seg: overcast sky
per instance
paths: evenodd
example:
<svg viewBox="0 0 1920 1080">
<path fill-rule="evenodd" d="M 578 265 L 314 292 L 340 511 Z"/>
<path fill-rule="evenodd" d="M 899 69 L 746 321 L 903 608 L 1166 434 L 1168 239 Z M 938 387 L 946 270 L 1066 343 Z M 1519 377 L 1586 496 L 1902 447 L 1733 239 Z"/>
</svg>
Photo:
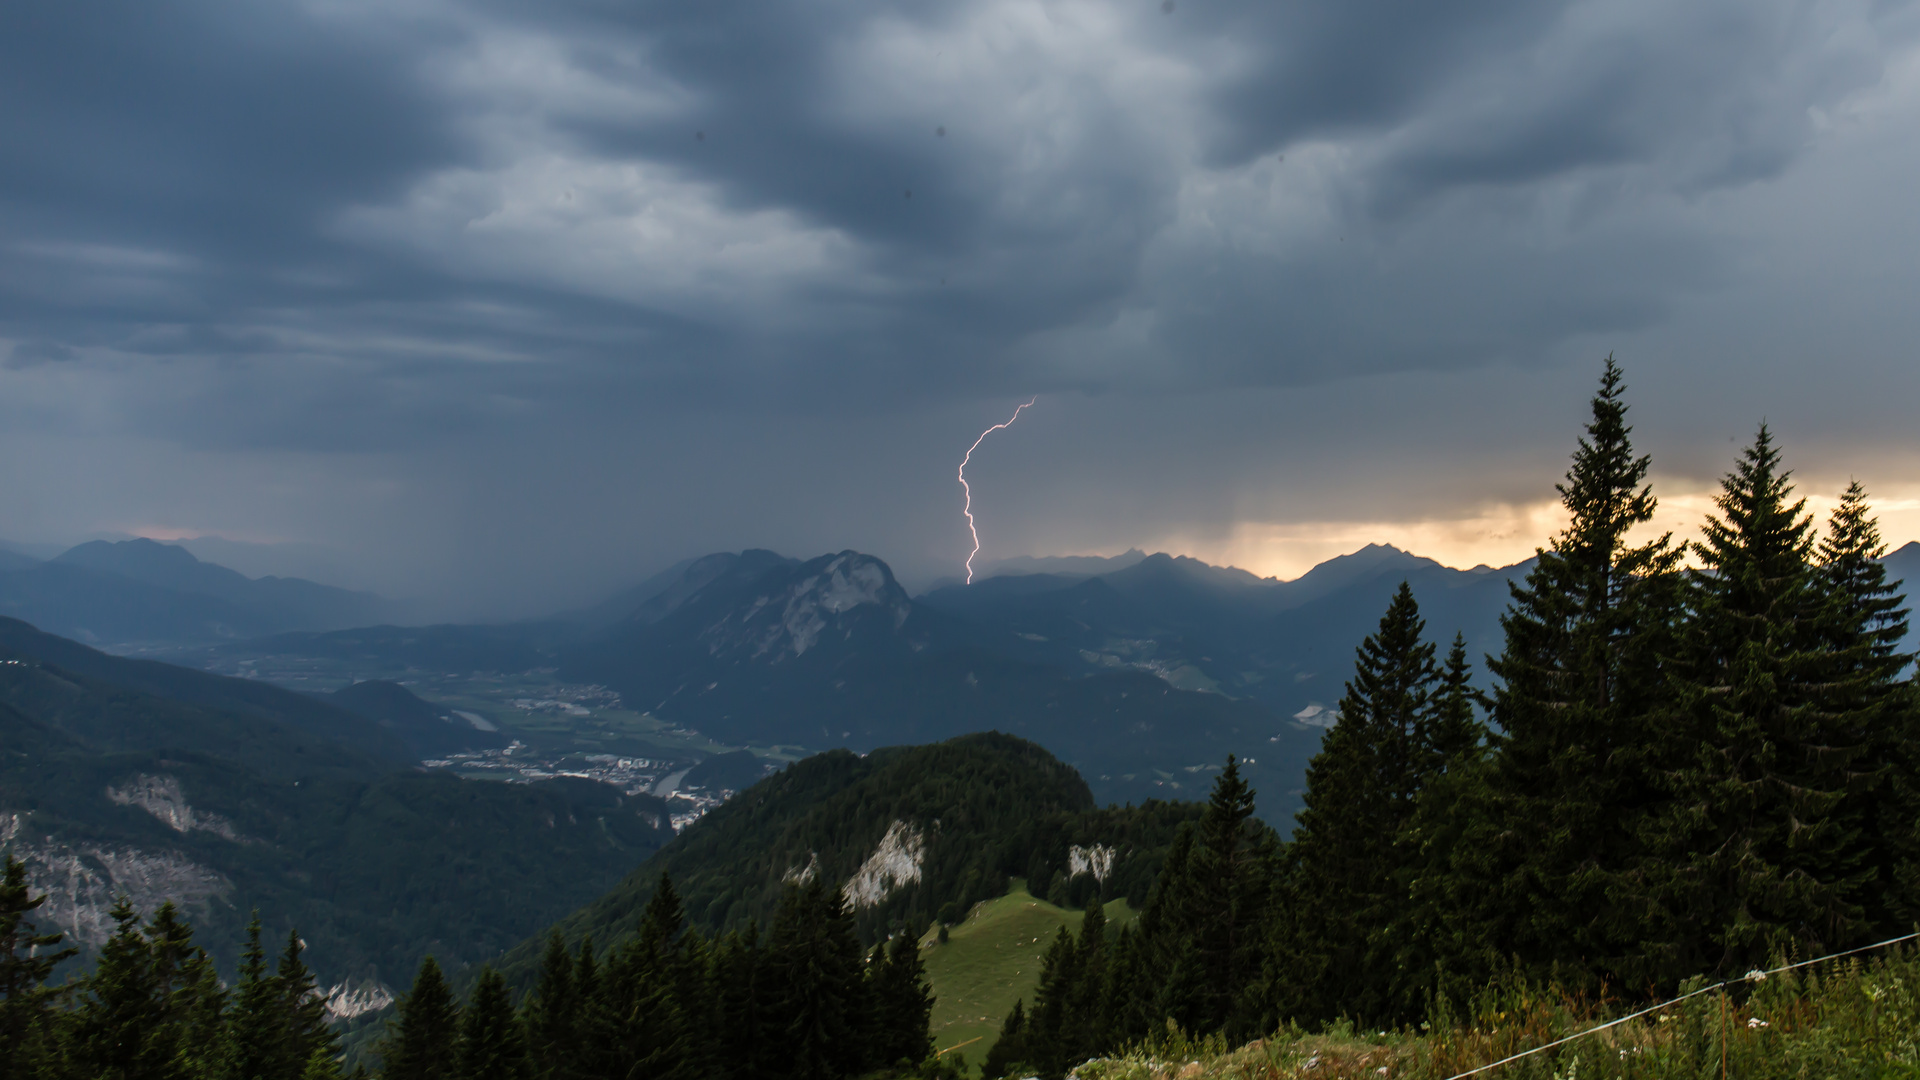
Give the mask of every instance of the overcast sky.
<svg viewBox="0 0 1920 1080">
<path fill-rule="evenodd" d="M 1903 0 L 1432 0 L 1028 0 L 506 3 L 361 0 L 0 5 L 0 539 L 55 544 L 102 533 L 222 537 L 329 553 L 339 582 L 440 601 L 449 614 L 516 614 L 594 596 L 690 554 L 758 545 L 802 556 L 853 546 L 886 557 L 911 584 L 957 572 L 969 548 L 954 467 L 977 434 L 1037 394 L 1017 425 L 986 440 L 970 467 L 985 556 L 1167 549 L 1283 577 L 1376 539 L 1462 565 L 1523 559 L 1555 527 L 1554 492 L 1604 355 L 1621 361 L 1670 526 L 1690 531 L 1715 481 L 1764 416 L 1811 495 L 1830 496 L 1855 475 L 1874 493 L 1890 540 L 1920 539 L 1920 10 Z"/>
</svg>

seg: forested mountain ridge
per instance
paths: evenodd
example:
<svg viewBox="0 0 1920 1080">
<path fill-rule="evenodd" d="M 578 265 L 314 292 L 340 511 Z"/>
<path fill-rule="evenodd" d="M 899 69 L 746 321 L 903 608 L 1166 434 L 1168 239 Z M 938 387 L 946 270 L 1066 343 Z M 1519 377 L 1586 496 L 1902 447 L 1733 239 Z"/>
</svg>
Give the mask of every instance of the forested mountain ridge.
<svg viewBox="0 0 1920 1080">
<path fill-rule="evenodd" d="M 558 923 L 569 943 L 589 938 L 604 947 L 631 932 L 664 874 L 671 877 L 693 927 L 715 933 L 771 923 L 786 885 L 816 881 L 845 893 L 858 934 L 870 941 L 942 920 L 955 923 L 973 903 L 1004 894 L 1009 876 L 1026 876 L 1037 892 L 1077 906 L 1091 897 L 1143 899 L 1176 830 L 1199 813 L 1195 803 L 1151 803 L 1137 807 L 1098 809 L 1083 779 L 1041 747 L 1008 735 L 986 732 L 931 745 L 881 748 L 863 756 L 836 750 L 803 760 L 741 792 L 691 826 L 610 892 Z M 510 974 L 526 978 L 542 944 L 532 939 L 516 948 L 504 961 Z"/>
<path fill-rule="evenodd" d="M 0 618 L 0 654 L 14 658 L 27 658 L 119 688 L 139 692 L 169 702 L 291 726 L 329 743 L 349 746 L 371 757 L 395 764 L 417 760 L 402 740 L 361 714 L 261 681 L 231 678 L 166 663 L 115 656 L 41 630 L 19 620 Z M 138 735 L 142 725 L 128 727 L 122 734 Z"/>
</svg>

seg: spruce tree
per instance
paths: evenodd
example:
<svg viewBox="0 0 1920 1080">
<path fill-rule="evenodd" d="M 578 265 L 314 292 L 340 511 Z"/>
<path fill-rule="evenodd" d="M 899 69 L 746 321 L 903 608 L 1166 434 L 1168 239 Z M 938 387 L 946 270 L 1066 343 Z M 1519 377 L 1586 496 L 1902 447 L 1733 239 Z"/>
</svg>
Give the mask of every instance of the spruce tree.
<svg viewBox="0 0 1920 1080">
<path fill-rule="evenodd" d="M 197 950 L 182 966 L 178 989 L 174 992 L 171 1010 L 178 1019 L 176 1049 L 180 1075 L 198 1078 L 218 1076 L 223 1069 L 227 995 L 214 963 L 204 950 Z"/>
<path fill-rule="evenodd" d="M 1438 994 L 1460 997 L 1481 988 L 1447 976 L 1446 959 L 1459 955 L 1474 929 L 1460 925 L 1459 912 L 1478 909 L 1455 891 L 1460 882 L 1449 872 L 1469 810 L 1462 805 L 1484 787 L 1488 732 L 1477 711 L 1483 697 L 1473 688 L 1463 635 L 1457 633 L 1428 704 L 1424 736 L 1418 753 L 1421 769 L 1413 805 L 1394 842 L 1392 889 L 1402 900 L 1394 906 L 1396 912 L 1369 932 L 1370 973 L 1382 995 L 1383 1019 L 1409 1020 L 1426 1012 Z"/>
<path fill-rule="evenodd" d="M 224 997 L 217 988 L 206 985 L 206 974 L 213 966 L 204 951 L 193 945 L 192 930 L 171 902 L 163 902 L 144 931 L 149 951 L 149 974 L 158 1018 L 146 1036 L 146 1074 L 157 1079 L 171 1076 L 192 1077 L 205 1074 L 200 1064 L 204 1054 L 196 1032 L 209 1005 L 217 1013 Z M 214 996 L 210 1003 L 201 999 L 210 993 Z"/>
<path fill-rule="evenodd" d="M 1044 1080 L 1059 1080 L 1072 1064 L 1077 1032 L 1073 1029 L 1074 1003 L 1078 995 L 1080 975 L 1080 953 L 1069 931 L 1061 926 L 1043 957 L 1040 977 L 1035 990 L 1034 1006 L 1028 1019 L 1026 1035 L 1028 1062 Z"/>
<path fill-rule="evenodd" d="M 1836 664 L 1835 620 L 1826 587 L 1811 562 L 1816 537 L 1765 424 L 1723 483 L 1697 552 L 1707 571 L 1697 575 L 1676 726 L 1668 743 L 1670 799 L 1648 824 L 1648 892 L 1661 919 L 1657 955 L 1669 963 L 1667 974 L 1745 970 L 1784 950 L 1828 950 L 1858 942 L 1869 926 L 1864 908 L 1873 871 L 1858 796 L 1871 785 L 1870 738 L 1874 706 Z"/>
<path fill-rule="evenodd" d="M 633 1072 L 666 1080 L 711 1076 L 715 1068 L 711 1040 L 712 1003 L 704 980 L 707 958 L 698 936 L 685 934 L 684 909 L 671 881 L 663 874 L 640 920 L 638 933 L 611 951 L 599 976 L 595 1007 L 587 1012 L 589 1056 L 579 1067 L 588 1074 Z"/>
<path fill-rule="evenodd" d="M 123 895 L 110 911 L 116 927 L 102 948 L 93 973 L 86 978 L 74 1017 L 71 1052 L 78 1068 L 87 1076 L 116 1080 L 144 1077 L 164 1062 L 154 1062 L 148 1041 L 161 1022 L 161 1007 L 154 977 L 152 952 L 140 926 L 140 916 Z"/>
<path fill-rule="evenodd" d="M 1424 779 L 1446 771 L 1476 752 L 1487 738 L 1488 732 L 1477 711 L 1480 695 L 1472 685 L 1472 669 L 1467 657 L 1464 634 L 1457 632 L 1431 695 L 1418 751 L 1417 772 Z"/>
<path fill-rule="evenodd" d="M 1010 1075 L 1020 1075 L 1014 1070 L 1023 1070 L 1030 1062 L 1025 1004 L 1023 1000 L 1017 1000 L 1002 1024 L 1000 1034 L 988 1052 L 982 1067 L 982 1080 L 993 1080 Z"/>
<path fill-rule="evenodd" d="M 573 958 L 569 954 L 560 931 L 556 928 L 550 932 L 537 985 L 525 1006 L 525 1028 L 533 1074 L 543 1080 L 558 1080 L 571 1074 L 566 1066 L 576 1051 L 576 1022 L 580 1006 L 575 994 Z"/>
<path fill-rule="evenodd" d="M 283 1001 L 277 978 L 268 973 L 262 944 L 260 920 L 256 911 L 248 927 L 247 937 L 225 1027 L 223 1072 L 233 1080 L 279 1080 L 303 1066 L 304 1060 L 289 1062 Z"/>
<path fill-rule="evenodd" d="M 525 1080 L 530 1075 L 524 1038 L 512 1007 L 510 994 L 503 976 L 488 965 L 479 974 L 461 1018 L 458 1045 L 459 1080 Z"/>
<path fill-rule="evenodd" d="M 302 959 L 304 946 L 297 931 L 291 931 L 277 971 L 277 987 L 280 996 L 279 1011 L 285 1047 L 282 1052 L 283 1063 L 303 1069 L 316 1054 L 337 1058 L 340 1052 L 339 1039 L 329 1022 L 326 998 L 319 994 L 315 978 Z"/>
<path fill-rule="evenodd" d="M 717 991 L 716 1026 L 722 1034 L 717 1050 L 717 1068 L 722 1075 L 742 1080 L 778 1073 L 777 1051 L 768 1019 L 767 987 L 757 925 L 750 923 L 745 930 L 728 934 L 713 952 L 713 981 Z"/>
<path fill-rule="evenodd" d="M 1199 978 L 1191 927 L 1196 881 L 1193 874 L 1195 829 L 1183 824 L 1176 833 L 1138 921 L 1116 944 L 1106 1012 L 1109 1038 L 1117 1042 L 1144 1038 L 1163 1028 L 1167 1006 L 1188 1000 L 1188 988 Z"/>
<path fill-rule="evenodd" d="M 458 1008 L 437 963 L 430 955 L 423 960 L 409 991 L 400 1003 L 382 1048 L 385 1080 L 455 1080 L 460 1028 Z"/>
<path fill-rule="evenodd" d="M 27 1080 L 38 1075 L 53 1050 L 50 1027 L 53 1021 L 53 1004 L 59 992 L 43 985 L 55 967 L 78 952 L 72 948 L 58 949 L 61 933 L 38 933 L 30 915 L 47 901 L 45 895 L 33 897 L 28 887 L 25 864 L 8 852 L 4 854 L 4 876 L 0 876 L 0 1041 L 9 1051 L 0 1055 L 0 1080 Z"/>
<path fill-rule="evenodd" d="M 1458 713 L 1466 675 L 1462 653 L 1444 714 L 1434 709 L 1441 676 L 1409 585 L 1401 583 L 1378 627 L 1356 650 L 1355 672 L 1340 703 L 1338 719 L 1308 767 L 1304 802 L 1286 858 L 1286 901 L 1277 910 L 1265 989 L 1267 1020 L 1325 1021 L 1341 1015 L 1371 1020 L 1389 1015 L 1390 946 L 1369 939 L 1376 929 L 1405 918 L 1398 881 L 1401 833 L 1410 820 L 1423 777 L 1443 764 L 1441 748 L 1470 738 Z"/>
<path fill-rule="evenodd" d="M 926 981 L 924 964 L 919 954 L 918 935 L 904 932 L 876 947 L 867 969 L 872 1026 L 870 1037 L 875 1048 L 874 1063 L 881 1066 L 918 1065 L 934 1052 L 929 1023 L 934 999 Z"/>
<path fill-rule="evenodd" d="M 1109 1049 L 1112 1045 L 1105 1013 L 1110 973 L 1106 916 L 1097 891 L 1085 907 L 1077 945 L 1079 978 L 1070 1002 L 1069 1029 L 1075 1037 L 1069 1046 L 1071 1060 L 1079 1061 Z"/>
<path fill-rule="evenodd" d="M 1556 487 L 1572 519 L 1510 595 L 1502 654 L 1488 665 L 1498 680 L 1491 711 L 1499 730 L 1485 792 L 1462 792 L 1461 808 L 1471 823 L 1453 847 L 1452 894 L 1474 905 L 1457 923 L 1470 935 L 1447 964 L 1488 975 L 1492 955 L 1516 956 L 1526 972 L 1572 981 L 1606 979 L 1643 939 L 1645 917 L 1626 879 L 1640 859 L 1636 826 L 1656 797 L 1652 732 L 1667 701 L 1665 659 L 1672 652 L 1681 550 L 1667 535 L 1636 545 L 1628 543 L 1629 531 L 1651 520 L 1657 505 L 1646 479 L 1651 461 L 1632 448 L 1622 372 L 1609 356 L 1565 482 Z"/>
<path fill-rule="evenodd" d="M 787 886 L 770 935 L 767 960 L 774 1023 L 778 1024 L 785 1057 L 783 1073 L 793 1080 L 832 1080 L 857 1071 L 866 1064 L 867 1048 L 858 1044 L 858 1027 L 865 1010 L 861 950 L 841 894 L 827 889 L 817 878 L 803 886 Z"/>
<path fill-rule="evenodd" d="M 1257 1008 L 1250 993 L 1263 969 L 1266 944 L 1265 933 L 1273 892 L 1276 853 L 1273 832 L 1255 816 L 1255 792 L 1240 773 L 1237 757 L 1230 754 L 1212 789 L 1207 810 L 1200 821 L 1191 869 L 1196 886 L 1190 894 L 1189 928 L 1201 977 L 1199 992 L 1188 1015 L 1192 1030 L 1226 1032 L 1237 1039 L 1255 1035 Z"/>
<path fill-rule="evenodd" d="M 1920 921 L 1920 717 L 1911 683 L 1900 676 L 1915 657 L 1900 650 L 1910 625 L 1899 582 L 1889 582 L 1883 561 L 1887 551 L 1861 485 L 1855 480 L 1842 495 L 1818 549 L 1819 580 L 1827 601 L 1824 613 L 1829 692 L 1836 706 L 1855 710 L 1869 742 L 1864 764 L 1876 770 L 1872 790 L 1856 793 L 1872 846 L 1875 877 L 1868 906 L 1870 921 L 1890 933 Z"/>
</svg>

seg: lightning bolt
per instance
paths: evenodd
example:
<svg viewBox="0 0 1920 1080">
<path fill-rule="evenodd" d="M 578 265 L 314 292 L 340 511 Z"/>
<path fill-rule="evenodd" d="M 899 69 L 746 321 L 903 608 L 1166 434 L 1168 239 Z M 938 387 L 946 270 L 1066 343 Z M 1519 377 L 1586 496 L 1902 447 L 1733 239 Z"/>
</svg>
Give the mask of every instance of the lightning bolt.
<svg viewBox="0 0 1920 1080">
<path fill-rule="evenodd" d="M 1009 420 L 991 427 L 982 432 L 965 454 L 958 470 L 958 479 L 965 495 L 964 513 L 973 542 L 973 548 L 966 560 L 967 584 L 971 583 L 973 575 L 972 562 L 980 549 L 980 543 L 974 516 L 971 512 L 971 490 L 964 475 L 965 467 L 969 463 L 971 454 L 991 433 L 1011 426 L 1018 418 L 1022 410 L 1033 405 L 1037 397 L 1017 407 Z"/>
</svg>

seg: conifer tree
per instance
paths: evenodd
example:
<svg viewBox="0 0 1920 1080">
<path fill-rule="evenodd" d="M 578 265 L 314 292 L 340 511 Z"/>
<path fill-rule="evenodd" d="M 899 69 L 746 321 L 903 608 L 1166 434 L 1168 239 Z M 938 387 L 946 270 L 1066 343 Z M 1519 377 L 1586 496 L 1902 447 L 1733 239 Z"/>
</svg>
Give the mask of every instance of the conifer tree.
<svg viewBox="0 0 1920 1080">
<path fill-rule="evenodd" d="M 560 931 L 556 928 L 549 934 L 538 982 L 525 1007 L 524 1022 L 533 1074 L 541 1080 L 557 1080 L 570 1074 L 565 1065 L 576 1051 L 576 1021 L 580 1006 L 574 987 L 574 960 L 569 954 Z"/>
<path fill-rule="evenodd" d="M 197 949 L 183 965 L 171 1012 L 177 1017 L 176 1057 L 179 1074 L 191 1077 L 211 1077 L 219 1075 L 223 1067 L 227 995 L 214 963 L 204 950 Z"/>
<path fill-rule="evenodd" d="M 304 946 L 297 931 L 290 931 L 288 941 L 282 954 L 276 978 L 280 998 L 278 1013 L 285 1045 L 281 1058 L 289 1067 L 303 1069 L 316 1053 L 337 1058 L 340 1052 L 339 1039 L 328 1020 L 326 999 L 319 994 L 315 978 L 302 959 Z"/>
<path fill-rule="evenodd" d="M 278 979 L 268 972 L 260 936 L 262 927 L 256 911 L 248 927 L 247 942 L 242 954 L 238 981 L 231 995 L 231 1006 L 224 1028 L 224 1073 L 233 1080 L 279 1079 L 301 1070 L 304 1059 L 288 1059 L 284 1003 Z"/>
<path fill-rule="evenodd" d="M 1098 990 L 1103 996 L 1101 1010 L 1101 1045 L 1111 1047 L 1144 1037 L 1152 1024 L 1147 996 L 1140 991 L 1148 977 L 1147 954 L 1137 924 L 1122 927 L 1111 943 L 1108 952 L 1108 972 L 1104 986 Z M 1142 914 L 1142 922 L 1153 909 L 1149 906 Z"/>
<path fill-rule="evenodd" d="M 902 932 L 883 944 L 876 945 L 867 969 L 869 989 L 866 995 L 872 1014 L 873 1063 L 882 1066 L 917 1065 L 933 1053 L 929 1022 L 934 998 L 927 984 L 924 964 L 919 954 L 918 935 Z"/>
<path fill-rule="evenodd" d="M 745 930 L 728 934 L 713 952 L 713 981 L 717 990 L 716 1022 L 723 1035 L 718 1044 L 718 1067 L 722 1074 L 742 1080 L 778 1072 L 767 1015 L 768 1005 L 757 925 L 750 923 Z"/>
<path fill-rule="evenodd" d="M 1487 730 L 1476 711 L 1483 697 L 1472 687 L 1463 634 L 1457 633 L 1428 704 L 1418 789 L 1410 812 L 1394 841 L 1392 889 L 1401 900 L 1393 914 L 1369 933 L 1370 971 L 1382 996 L 1384 1019 L 1410 1019 L 1426 1012 L 1438 994 L 1459 998 L 1481 987 L 1447 975 L 1446 960 L 1461 954 L 1463 942 L 1474 936 L 1474 930 L 1460 925 L 1459 913 L 1479 908 L 1456 892 L 1459 882 L 1450 872 L 1468 811 L 1462 805 L 1485 786 Z"/>
<path fill-rule="evenodd" d="M 1079 978 L 1070 1002 L 1069 1029 L 1075 1037 L 1069 1046 L 1069 1059 L 1078 1061 L 1110 1048 L 1111 1038 L 1105 1013 L 1110 978 L 1106 916 L 1097 891 L 1088 902 L 1083 915 L 1077 946 Z"/>
<path fill-rule="evenodd" d="M 93 973 L 86 979 L 75 1015 L 70 1049 L 79 1069 L 87 1076 L 118 1080 L 143 1077 L 165 1062 L 155 1062 L 148 1042 L 161 1020 L 151 949 L 140 928 L 140 917 L 123 894 L 109 912 L 116 928 L 102 948 Z"/>
<path fill-rule="evenodd" d="M 1873 870 L 1856 796 L 1870 785 L 1869 730 L 1873 708 L 1836 667 L 1833 608 L 1811 561 L 1816 537 L 1765 424 L 1723 483 L 1698 553 L 1707 570 L 1696 578 L 1677 725 L 1669 742 L 1669 800 L 1648 824 L 1647 882 L 1661 920 L 1655 944 L 1671 975 L 1701 970 L 1743 970 L 1784 949 L 1828 950 L 1858 941 L 1868 927 L 1864 907 Z"/>
<path fill-rule="evenodd" d="M 1467 657 L 1464 633 L 1457 632 L 1432 694 L 1424 727 L 1417 772 L 1423 779 L 1444 772 L 1475 752 L 1483 743 L 1488 733 L 1476 710 L 1480 697 L 1472 685 L 1472 669 Z"/>
<path fill-rule="evenodd" d="M 1920 713 L 1911 684 L 1900 676 L 1915 657 L 1900 650 L 1910 625 L 1899 583 L 1887 581 L 1886 550 L 1862 486 L 1855 480 L 1841 496 L 1818 548 L 1820 586 L 1826 595 L 1825 626 L 1829 692 L 1836 706 L 1855 710 L 1870 745 L 1863 764 L 1877 772 L 1872 790 L 1855 794 L 1866 803 L 1862 815 L 1874 848 L 1872 862 L 1875 873 L 1869 919 L 1889 931 L 1920 921 Z"/>
<path fill-rule="evenodd" d="M 530 1074 L 523 1035 L 514 1013 L 505 979 L 489 965 L 480 972 L 461 1018 L 458 1046 L 459 1080 L 525 1080 Z"/>
<path fill-rule="evenodd" d="M 10 1048 L 8 1053 L 0 1054 L 0 1080 L 23 1080 L 38 1075 L 50 1051 L 53 1005 L 58 992 L 43 985 L 55 967 L 78 952 L 72 948 L 58 949 L 62 933 L 38 933 L 30 915 L 46 902 L 46 895 L 32 896 L 27 883 L 25 864 L 8 853 L 4 853 L 4 875 L 0 877 L 0 1044 Z"/>
<path fill-rule="evenodd" d="M 307 1059 L 300 1074 L 300 1080 L 342 1080 L 343 1075 L 339 1058 L 334 1052 L 326 1048 L 316 1048 Z"/>
<path fill-rule="evenodd" d="M 1080 953 L 1069 931 L 1061 926 L 1043 957 L 1040 977 L 1035 990 L 1034 1006 L 1027 1022 L 1027 1061 L 1044 1080 L 1058 1080 L 1072 1064 L 1077 1032 L 1073 1029 L 1074 1013 L 1073 1006 L 1078 995 L 1081 972 L 1079 964 Z"/>
<path fill-rule="evenodd" d="M 982 1067 L 982 1080 L 993 1080 L 1013 1074 L 1015 1070 L 1029 1064 L 1028 1034 L 1024 999 L 1017 1000 L 1002 1024 L 1000 1034 L 988 1052 Z"/>
<path fill-rule="evenodd" d="M 1656 716 L 1667 702 L 1664 658 L 1672 653 L 1681 550 L 1667 535 L 1633 546 L 1628 531 L 1651 520 L 1657 505 L 1646 479 L 1651 461 L 1632 448 L 1622 372 L 1609 356 L 1565 482 L 1556 487 L 1572 519 L 1539 557 L 1502 619 L 1506 645 L 1489 669 L 1498 679 L 1492 715 L 1500 731 L 1485 793 L 1463 792 L 1462 811 L 1472 823 L 1453 847 L 1454 895 L 1477 906 L 1457 921 L 1472 934 L 1449 963 L 1488 974 L 1490 955 L 1517 956 L 1533 975 L 1602 978 L 1641 939 L 1642 914 L 1621 892 L 1640 851 L 1635 825 L 1653 799 L 1656 764 L 1648 758 Z"/>
<path fill-rule="evenodd" d="M 1276 853 L 1273 832 L 1255 816 L 1255 792 L 1240 774 L 1237 758 L 1230 754 L 1212 789 L 1207 810 L 1200 821 L 1192 865 L 1195 887 L 1190 892 L 1189 926 L 1200 976 L 1199 991 L 1187 1017 L 1194 1030 L 1226 1031 L 1233 1037 L 1252 1037 L 1257 1022 L 1250 991 L 1264 967 L 1267 919 L 1272 897 Z"/>
<path fill-rule="evenodd" d="M 1187 1001 L 1188 987 L 1199 978 L 1190 929 L 1196 884 L 1193 871 L 1196 830 L 1190 825 L 1182 825 L 1175 835 L 1139 919 L 1116 944 L 1106 1017 L 1108 1038 L 1115 1042 L 1139 1039 L 1160 1028 L 1167 1016 L 1166 1005 Z"/>
<path fill-rule="evenodd" d="M 1443 682 L 1409 585 L 1401 583 L 1376 631 L 1356 649 L 1355 673 L 1341 701 L 1338 718 L 1308 768 L 1304 803 L 1287 856 L 1287 899 L 1278 912 L 1266 985 L 1267 1020 L 1325 1021 L 1342 1014 L 1371 1020 L 1389 1015 L 1390 947 L 1368 940 L 1374 929 L 1404 919 L 1398 882 L 1401 831 L 1408 825 L 1424 775 L 1443 764 L 1442 748 L 1469 739 L 1471 718 L 1458 715 L 1466 689 L 1463 649 L 1444 712 L 1436 711 L 1436 688 Z"/>
<path fill-rule="evenodd" d="M 191 927 L 180 917 L 176 906 L 164 901 L 144 931 L 149 951 L 149 980 L 154 998 L 155 1021 L 145 1036 L 144 1072 L 157 1080 L 167 1077 L 193 1077 L 205 1075 L 205 1051 L 196 1032 L 203 1026 L 216 1030 L 224 997 L 215 980 L 209 985 L 212 963 L 203 950 L 193 945 Z M 213 1013 L 210 1025 L 206 1013 L 210 1007 Z M 204 995 L 212 995 L 212 1002 L 201 1001 Z"/>
<path fill-rule="evenodd" d="M 400 1003 L 392 1028 L 382 1047 L 385 1080 L 455 1080 L 460 1028 L 459 1011 L 437 962 L 430 956 L 423 960 L 409 992 Z"/>
<path fill-rule="evenodd" d="M 664 1080 L 710 1076 L 714 1070 L 710 1025 L 711 1005 L 704 981 L 707 960 L 697 935 L 685 935 L 684 909 L 670 879 L 663 874 L 640 920 L 638 934 L 611 951 L 598 978 L 597 1003 L 588 1013 L 589 1059 L 579 1067 L 590 1074 L 633 1071 Z"/>
<path fill-rule="evenodd" d="M 804 886 L 789 886 L 784 893 L 769 940 L 767 961 L 774 1021 L 783 1031 L 785 1074 L 793 1080 L 834 1080 L 864 1067 L 867 1048 L 858 1043 L 858 1026 L 865 1007 L 860 947 L 840 893 L 828 890 L 817 878 Z"/>
</svg>

